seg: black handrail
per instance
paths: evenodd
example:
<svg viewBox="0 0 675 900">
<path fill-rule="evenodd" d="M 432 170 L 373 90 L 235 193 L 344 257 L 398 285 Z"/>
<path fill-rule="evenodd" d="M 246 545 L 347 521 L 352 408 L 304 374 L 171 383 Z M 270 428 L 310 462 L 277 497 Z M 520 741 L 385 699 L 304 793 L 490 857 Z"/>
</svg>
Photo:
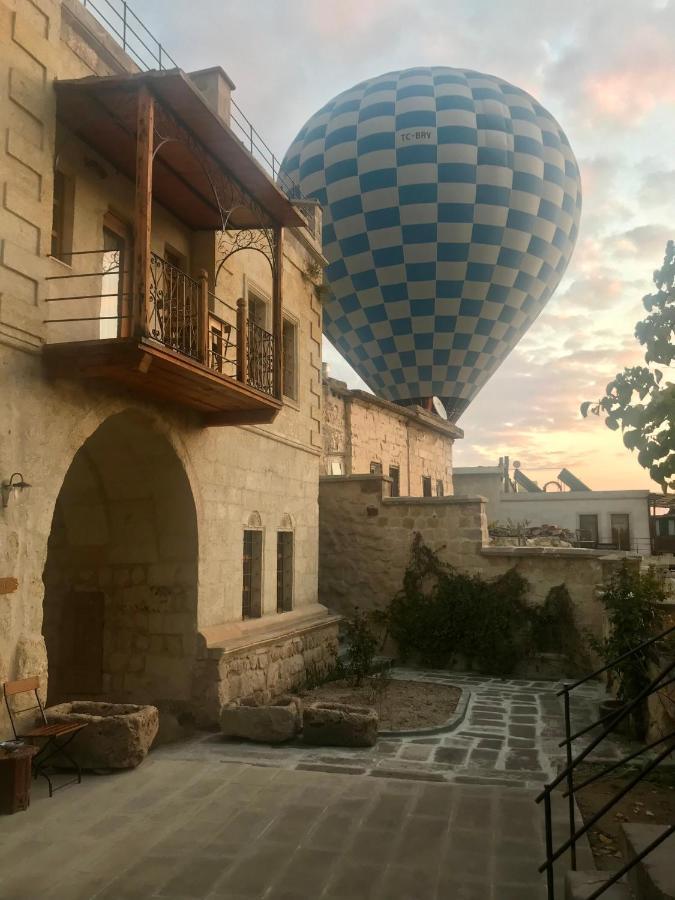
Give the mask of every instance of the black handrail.
<svg viewBox="0 0 675 900">
<path fill-rule="evenodd" d="M 614 659 L 601 668 L 571 684 L 565 684 L 556 694 L 556 696 L 562 696 L 565 692 L 574 690 L 578 687 L 590 680 L 616 667 L 617 664 L 636 654 L 646 647 L 659 641 L 668 636 L 670 633 L 675 632 L 675 624 L 660 634 L 653 637 L 645 641 L 618 657 Z"/>
<path fill-rule="evenodd" d="M 660 738 L 612 763 L 580 784 L 574 785 L 573 771 L 614 729 L 621 721 L 632 714 L 633 710 L 650 696 L 675 682 L 675 677 L 666 678 L 675 668 L 675 659 L 667 665 L 634 698 L 617 712 L 610 713 L 575 733 L 571 734 L 570 693 L 577 687 L 613 668 L 621 662 L 640 653 L 647 647 L 663 639 L 675 630 L 673 626 L 618 657 L 602 668 L 572 684 L 565 684 L 557 694 L 564 697 L 565 739 L 558 745 L 566 748 L 566 765 L 535 799 L 537 803 L 544 801 L 546 850 L 546 858 L 537 871 L 546 872 L 548 900 L 555 900 L 554 864 L 566 851 L 570 851 L 572 869 L 576 870 L 576 842 L 623 797 L 675 751 L 675 732 Z M 574 797 L 576 792 L 648 751 L 667 742 L 667 746 L 641 768 L 631 780 L 580 828 L 576 828 Z M 553 850 L 551 801 L 552 791 L 563 781 L 567 781 L 567 790 L 562 794 L 568 801 L 569 837 L 557 850 Z M 587 897 L 595 900 L 675 831 L 673 825 Z M 599 735 L 576 756 L 572 757 L 572 742 L 599 725 L 605 726 Z"/>
</svg>

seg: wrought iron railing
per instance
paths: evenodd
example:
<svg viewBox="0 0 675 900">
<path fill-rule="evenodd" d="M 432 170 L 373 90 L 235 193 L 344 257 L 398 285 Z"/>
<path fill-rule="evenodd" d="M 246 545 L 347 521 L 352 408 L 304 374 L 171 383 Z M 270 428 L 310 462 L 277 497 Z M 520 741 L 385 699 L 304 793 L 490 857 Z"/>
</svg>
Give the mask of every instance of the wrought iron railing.
<svg viewBox="0 0 675 900">
<path fill-rule="evenodd" d="M 146 312 L 147 316 L 147 328 L 149 336 L 168 347 L 194 359 L 200 360 L 199 330 L 200 326 L 200 287 L 197 281 L 153 252 L 151 256 L 149 296 Z"/>
<path fill-rule="evenodd" d="M 143 335 L 182 355 L 271 396 L 275 396 L 275 341 L 273 335 L 247 318 L 247 306 L 242 298 L 234 307 L 207 290 L 206 273 L 195 279 L 157 254 L 151 252 L 149 290 L 138 324 Z M 131 274 L 127 269 L 127 250 L 96 249 L 69 253 L 68 260 L 87 260 L 79 265 L 84 271 L 63 271 L 47 278 L 52 296 L 47 297 L 50 314 L 46 320 L 48 343 L 69 343 L 83 341 L 132 338 L 139 311 L 132 313 Z M 58 290 L 63 283 L 67 291 Z"/>
<path fill-rule="evenodd" d="M 576 847 L 579 840 L 630 791 L 675 751 L 675 730 L 608 765 L 579 783 L 574 782 L 574 771 L 623 722 L 630 719 L 638 708 L 652 695 L 675 683 L 675 659 L 667 664 L 656 676 L 652 678 L 633 700 L 620 709 L 602 717 L 574 733 L 571 730 L 571 693 L 585 683 L 615 668 L 624 661 L 643 654 L 649 648 L 675 633 L 674 625 L 613 660 L 601 668 L 571 684 L 564 684 L 558 695 L 563 697 L 565 729 L 565 739 L 558 745 L 566 751 L 566 765 L 538 796 L 535 801 L 544 805 L 546 858 L 538 870 L 546 873 L 548 900 L 555 900 L 554 863 L 569 851 L 572 871 L 577 869 Z M 575 816 L 575 794 L 590 784 L 659 746 L 662 748 L 599 810 L 577 829 Z M 668 827 L 653 841 L 618 870 L 608 874 L 608 879 L 587 896 L 585 900 L 596 900 L 662 843 L 675 832 L 675 824 Z M 554 790 L 564 783 L 563 797 L 567 799 L 569 836 L 556 850 L 553 845 L 552 799 Z M 573 742 L 599 726 L 601 730 L 580 753 L 573 757 Z"/>
<path fill-rule="evenodd" d="M 178 64 L 136 14 L 125 0 L 82 0 L 84 6 L 113 37 L 141 70 L 180 68 Z M 290 199 L 301 200 L 302 194 L 298 185 L 281 167 L 281 162 L 237 104 L 231 98 L 230 127 L 253 158 L 257 160 Z"/>
<path fill-rule="evenodd" d="M 274 336 L 249 319 L 247 330 L 248 359 L 247 374 L 247 381 L 249 385 L 265 393 L 274 395 Z"/>
</svg>

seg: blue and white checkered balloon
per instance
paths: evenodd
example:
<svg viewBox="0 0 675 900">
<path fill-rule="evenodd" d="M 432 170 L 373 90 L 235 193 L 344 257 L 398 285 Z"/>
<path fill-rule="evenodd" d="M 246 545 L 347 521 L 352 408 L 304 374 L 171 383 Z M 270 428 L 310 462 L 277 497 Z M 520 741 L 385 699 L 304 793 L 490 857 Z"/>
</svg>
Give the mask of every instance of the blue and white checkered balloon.
<svg viewBox="0 0 675 900">
<path fill-rule="evenodd" d="M 284 169 L 299 185 L 304 195 L 319 199 L 324 208 L 323 250 L 330 263 L 325 273 L 333 294 L 324 305 L 324 333 L 378 396 L 403 403 L 439 395 L 453 420 L 457 418 L 534 321 L 557 286 L 571 256 L 578 230 L 581 202 L 580 172 L 567 138 L 554 118 L 526 92 L 496 77 L 462 69 L 431 67 L 392 72 L 366 81 L 332 99 L 305 124 L 285 156 Z"/>
</svg>

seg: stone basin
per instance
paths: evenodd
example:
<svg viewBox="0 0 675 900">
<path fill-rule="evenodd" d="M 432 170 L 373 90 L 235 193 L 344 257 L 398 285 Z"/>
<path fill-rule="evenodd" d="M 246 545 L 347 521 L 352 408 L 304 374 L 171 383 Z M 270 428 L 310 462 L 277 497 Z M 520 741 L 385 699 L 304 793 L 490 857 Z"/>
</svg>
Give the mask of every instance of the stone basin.
<svg viewBox="0 0 675 900">
<path fill-rule="evenodd" d="M 291 696 L 283 696 L 272 700 L 250 697 L 231 702 L 222 709 L 220 719 L 221 733 L 227 737 L 240 738 L 263 743 L 280 743 L 293 739 L 300 730 L 302 722 L 302 703 L 299 698 Z"/>
<path fill-rule="evenodd" d="M 158 731 L 159 717 L 157 707 L 148 705 L 118 704 L 85 700 L 63 703 L 46 709 L 45 713 L 49 722 L 68 723 L 87 723 L 88 727 L 79 732 L 68 747 L 68 751 L 84 769 L 125 769 L 137 767 L 146 756 Z"/>
<path fill-rule="evenodd" d="M 303 716 L 303 742 L 320 746 L 347 746 L 357 747 L 374 746 L 377 740 L 378 720 L 377 712 L 373 708 L 353 706 L 337 703 L 317 702 L 305 709 Z"/>
</svg>

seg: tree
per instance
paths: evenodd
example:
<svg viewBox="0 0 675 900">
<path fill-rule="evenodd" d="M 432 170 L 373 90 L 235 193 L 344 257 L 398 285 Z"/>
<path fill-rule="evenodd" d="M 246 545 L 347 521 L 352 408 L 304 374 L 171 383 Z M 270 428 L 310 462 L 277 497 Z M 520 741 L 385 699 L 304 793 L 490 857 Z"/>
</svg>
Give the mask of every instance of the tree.
<svg viewBox="0 0 675 900">
<path fill-rule="evenodd" d="M 666 491 L 675 489 L 675 383 L 664 379 L 664 368 L 667 374 L 675 358 L 675 242 L 668 241 L 663 266 L 654 273 L 653 279 L 657 290 L 643 298 L 643 304 L 649 315 L 635 325 L 635 336 L 645 348 L 645 365 L 626 368 L 607 385 L 605 395 L 596 402 L 584 402 L 579 410 L 585 418 L 590 414 L 605 416 L 605 424 L 612 430 L 622 429 L 624 445 L 631 451 L 637 450 L 639 464 L 649 470 L 651 478 Z"/>
</svg>

